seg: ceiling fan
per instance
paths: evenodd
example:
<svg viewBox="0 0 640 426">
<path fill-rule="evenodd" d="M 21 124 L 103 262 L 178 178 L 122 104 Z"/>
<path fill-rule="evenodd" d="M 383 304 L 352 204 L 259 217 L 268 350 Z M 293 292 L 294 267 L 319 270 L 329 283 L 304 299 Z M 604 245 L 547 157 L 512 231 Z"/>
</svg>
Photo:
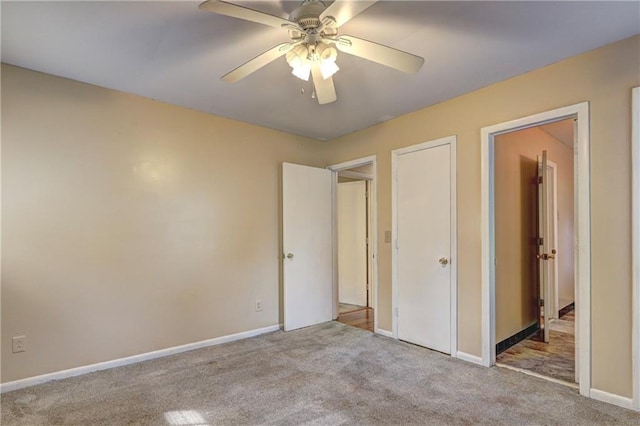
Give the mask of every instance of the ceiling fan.
<svg viewBox="0 0 640 426">
<path fill-rule="evenodd" d="M 286 57 L 287 62 L 292 68 L 292 74 L 301 79 L 307 81 L 312 77 L 316 98 L 321 105 L 333 102 L 337 99 L 332 76 L 340 68 L 336 65 L 337 51 L 353 55 L 408 73 L 416 73 L 424 63 L 424 58 L 367 40 L 348 35 L 338 35 L 338 28 L 374 4 L 377 1 L 348 0 L 336 0 L 328 6 L 321 0 L 304 0 L 290 15 L 287 19 L 221 0 L 209 0 L 200 4 L 199 8 L 216 13 L 287 30 L 291 40 L 275 46 L 221 77 L 224 82 L 235 82 L 249 75 L 282 56 Z"/>
</svg>

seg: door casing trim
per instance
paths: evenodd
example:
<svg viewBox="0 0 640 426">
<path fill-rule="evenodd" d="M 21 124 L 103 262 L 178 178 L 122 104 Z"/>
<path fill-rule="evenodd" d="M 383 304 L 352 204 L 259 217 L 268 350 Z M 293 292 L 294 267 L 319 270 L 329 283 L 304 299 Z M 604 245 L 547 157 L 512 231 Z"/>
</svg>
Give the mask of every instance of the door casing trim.
<svg viewBox="0 0 640 426">
<path fill-rule="evenodd" d="M 632 282 L 632 365 L 633 387 L 633 406 L 635 410 L 640 411 L 640 86 L 632 89 Z"/>
<path fill-rule="evenodd" d="M 575 268 L 576 327 L 576 344 L 578 348 L 577 366 L 579 367 L 579 381 L 580 393 L 585 396 L 590 396 L 591 382 L 591 262 L 590 203 L 589 102 L 580 103 L 481 128 L 481 208 L 482 250 L 482 359 L 485 366 L 495 365 L 495 263 L 494 158 L 494 137 L 500 134 L 528 128 L 573 117 L 577 118 L 574 152 L 574 210 Z"/>
<path fill-rule="evenodd" d="M 326 168 L 332 171 L 334 175 L 332 183 L 333 205 L 332 204 L 333 228 L 333 256 L 332 285 L 334 297 L 333 310 L 333 317 L 337 319 L 338 313 L 338 308 L 337 304 L 338 294 L 338 254 L 337 245 L 338 241 L 337 226 L 337 194 L 338 172 L 370 164 L 372 165 L 372 174 L 363 177 L 370 181 L 370 216 L 372 223 L 371 227 L 372 231 L 370 246 L 373 249 L 371 254 L 373 259 L 371 283 L 372 295 L 371 295 L 374 312 L 374 332 L 379 333 L 378 324 L 378 281 L 377 218 L 377 157 L 373 155 L 329 166 Z"/>
<path fill-rule="evenodd" d="M 547 168 L 553 170 L 553 179 L 551 179 L 549 187 L 552 191 L 552 197 L 553 206 L 551 210 L 550 225 L 554 228 L 552 245 L 557 249 L 559 245 L 558 218 L 558 168 L 557 163 L 547 159 Z M 553 294 L 550 300 L 552 304 L 551 308 L 553 313 L 551 319 L 558 317 L 559 305 L 559 261 L 553 261 L 553 273 L 549 275 L 553 277 L 553 284 L 552 288 Z"/>
</svg>

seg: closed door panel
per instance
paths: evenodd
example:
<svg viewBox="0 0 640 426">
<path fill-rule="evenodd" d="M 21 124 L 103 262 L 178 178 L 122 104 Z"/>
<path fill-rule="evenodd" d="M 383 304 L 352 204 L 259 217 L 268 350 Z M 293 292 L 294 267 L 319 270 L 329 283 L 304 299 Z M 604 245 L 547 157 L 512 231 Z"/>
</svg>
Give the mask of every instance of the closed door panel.
<svg viewBox="0 0 640 426">
<path fill-rule="evenodd" d="M 328 170 L 287 163 L 283 163 L 283 242 L 284 256 L 283 260 L 284 330 L 288 331 L 332 320 L 333 287 L 332 289 L 332 172 Z"/>
<path fill-rule="evenodd" d="M 451 247 L 451 231 L 450 145 L 442 145 L 397 156 L 397 230 L 398 338 L 449 354 L 451 347 L 451 275 L 449 262 Z"/>
</svg>

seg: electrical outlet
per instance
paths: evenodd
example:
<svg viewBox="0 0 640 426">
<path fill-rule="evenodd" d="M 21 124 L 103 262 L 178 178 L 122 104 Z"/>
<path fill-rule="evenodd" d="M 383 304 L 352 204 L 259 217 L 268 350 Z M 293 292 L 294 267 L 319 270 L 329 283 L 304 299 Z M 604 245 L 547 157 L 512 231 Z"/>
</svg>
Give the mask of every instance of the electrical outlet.
<svg viewBox="0 0 640 426">
<path fill-rule="evenodd" d="M 259 299 L 257 299 L 255 303 L 255 311 L 258 312 L 262 311 L 262 301 Z"/>
<path fill-rule="evenodd" d="M 24 336 L 16 336 L 12 338 L 12 352 L 14 353 L 25 352 L 26 350 L 26 337 Z"/>
</svg>

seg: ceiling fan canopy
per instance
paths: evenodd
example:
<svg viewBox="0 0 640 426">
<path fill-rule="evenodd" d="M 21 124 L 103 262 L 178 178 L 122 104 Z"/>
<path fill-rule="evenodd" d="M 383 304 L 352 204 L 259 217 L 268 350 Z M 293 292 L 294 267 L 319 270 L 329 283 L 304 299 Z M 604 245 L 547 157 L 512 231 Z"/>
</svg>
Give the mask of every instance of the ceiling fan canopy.
<svg viewBox="0 0 640 426">
<path fill-rule="evenodd" d="M 308 82 L 310 75 L 313 81 L 315 94 L 319 104 L 333 103 L 337 98 L 332 77 L 339 69 L 336 63 L 338 51 L 363 58 L 395 69 L 407 73 L 415 73 L 423 66 L 424 58 L 380 44 L 348 35 L 339 35 L 338 31 L 341 26 L 377 2 L 375 1 L 347 0 L 336 0 L 328 6 L 322 0 L 304 0 L 299 7 L 294 10 L 287 19 L 221 0 L 208 0 L 199 5 L 201 9 L 269 26 L 288 30 L 290 41 L 275 46 L 221 77 L 225 82 L 235 82 L 251 74 L 282 56 L 292 68 L 292 75 Z"/>
</svg>

